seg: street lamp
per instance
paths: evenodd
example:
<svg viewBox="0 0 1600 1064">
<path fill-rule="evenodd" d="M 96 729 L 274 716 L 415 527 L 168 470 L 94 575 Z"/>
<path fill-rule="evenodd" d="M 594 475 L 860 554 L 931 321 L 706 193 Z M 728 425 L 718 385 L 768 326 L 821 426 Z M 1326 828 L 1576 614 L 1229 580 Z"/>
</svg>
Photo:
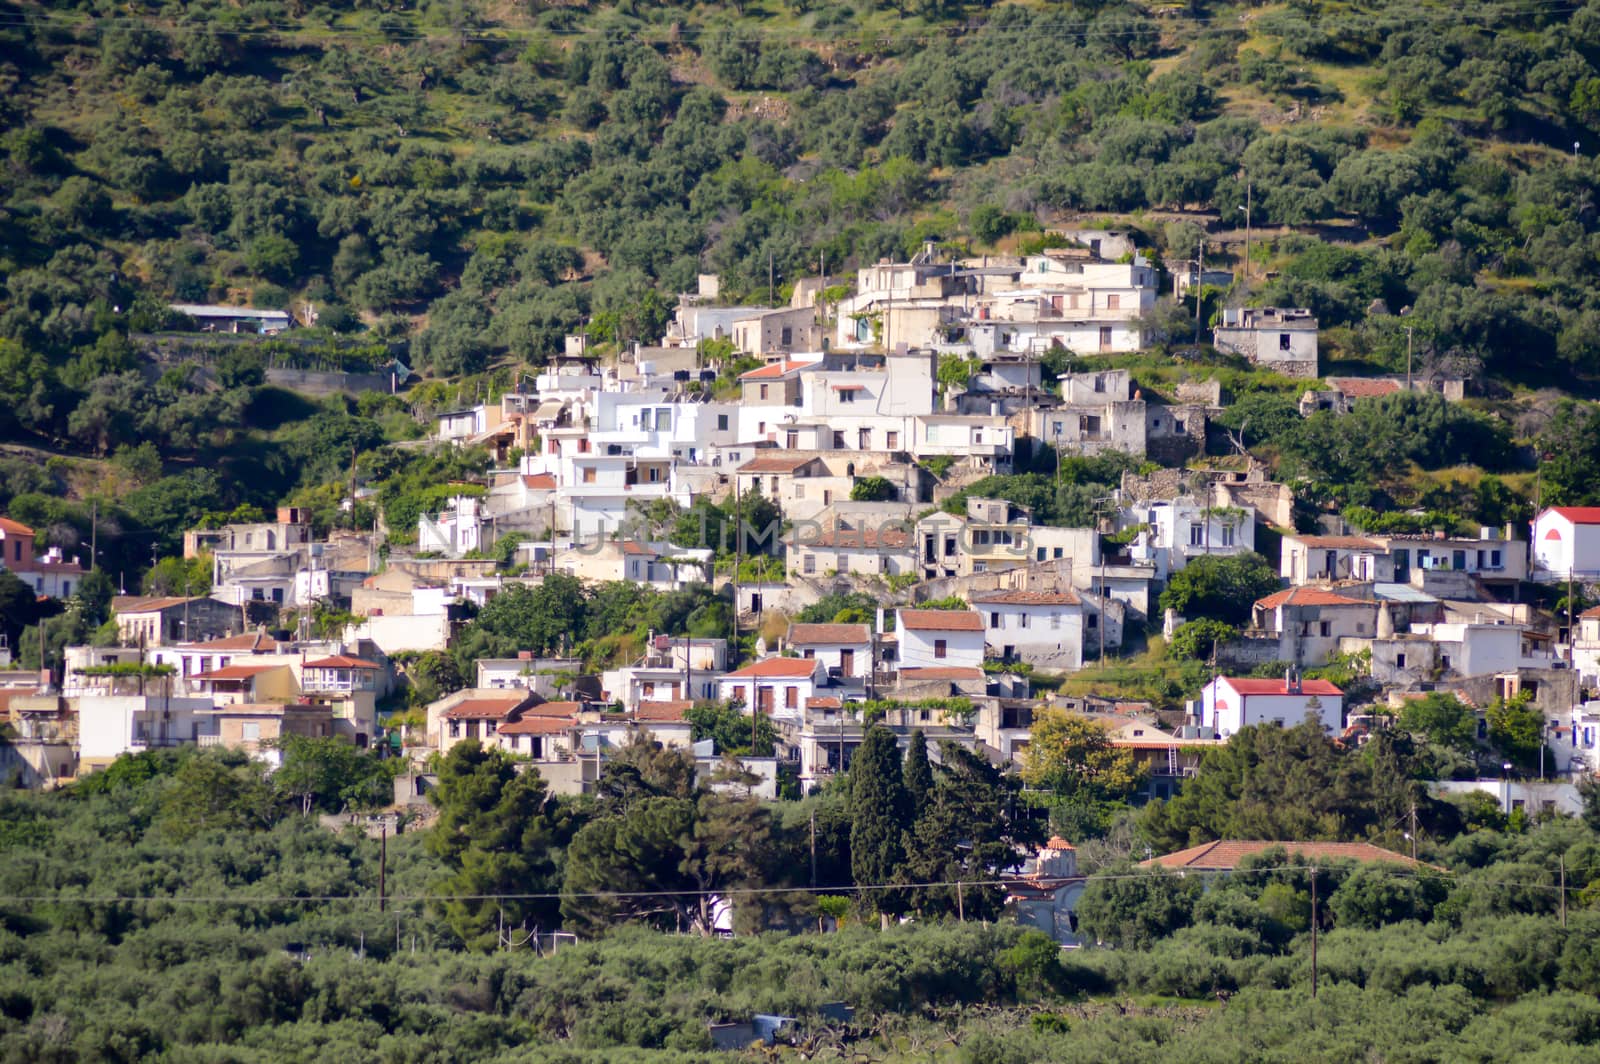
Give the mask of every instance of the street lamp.
<svg viewBox="0 0 1600 1064">
<path fill-rule="evenodd" d="M 1509 776 L 1512 766 L 1510 762 L 1502 762 L 1502 769 L 1503 803 L 1504 809 L 1504 813 L 1509 817 L 1511 810 L 1511 804 L 1509 784 Z"/>
</svg>

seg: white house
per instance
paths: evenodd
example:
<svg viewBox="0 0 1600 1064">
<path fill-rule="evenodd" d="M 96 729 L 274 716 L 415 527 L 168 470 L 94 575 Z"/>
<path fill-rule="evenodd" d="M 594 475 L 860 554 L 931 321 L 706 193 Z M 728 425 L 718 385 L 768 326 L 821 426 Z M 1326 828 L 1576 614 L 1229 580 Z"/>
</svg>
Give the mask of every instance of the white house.
<svg viewBox="0 0 1600 1064">
<path fill-rule="evenodd" d="M 1146 526 L 1135 538 L 1130 552 L 1133 561 L 1154 563 L 1158 580 L 1165 580 L 1172 573 L 1180 571 L 1194 558 L 1210 555 L 1234 555 L 1253 551 L 1255 547 L 1255 513 L 1241 508 L 1204 506 L 1194 498 L 1181 497 L 1174 500 L 1163 500 L 1122 509 L 1116 517 L 1119 528 Z"/>
<path fill-rule="evenodd" d="M 842 679 L 862 679 L 868 675 L 872 658 L 872 638 L 869 624 L 795 623 L 790 626 L 786 645 L 805 659 L 814 659 L 822 663 L 829 675 L 836 675 Z"/>
<path fill-rule="evenodd" d="M 899 609 L 896 613 L 896 626 L 899 661 L 901 669 L 936 668 L 981 668 L 985 653 L 986 640 L 983 618 L 977 611 Z"/>
<path fill-rule="evenodd" d="M 1532 547 L 1533 563 L 1532 580 L 1548 582 L 1565 581 L 1570 576 L 1575 579 L 1600 579 L 1600 507 L 1553 507 L 1545 510 L 1534 519 Z"/>
<path fill-rule="evenodd" d="M 1283 679 L 1262 679 L 1217 677 L 1203 689 L 1200 726 L 1214 728 L 1219 737 L 1227 738 L 1246 726 L 1273 723 L 1287 727 L 1297 726 L 1311 713 L 1326 731 L 1337 734 L 1343 727 L 1343 691 L 1333 684 L 1323 680 L 1301 680 L 1295 671 Z"/>
<path fill-rule="evenodd" d="M 1076 670 L 1082 666 L 1084 611 L 1081 601 L 1072 590 L 1053 591 L 1009 590 L 975 593 L 971 597 L 972 605 L 983 620 L 987 650 L 990 655 L 1007 660 L 1018 660 L 1043 668 L 1058 670 Z"/>
<path fill-rule="evenodd" d="M 718 698 L 752 707 L 769 716 L 799 722 L 808 699 L 828 684 L 825 665 L 818 659 L 770 657 L 718 677 Z"/>
</svg>

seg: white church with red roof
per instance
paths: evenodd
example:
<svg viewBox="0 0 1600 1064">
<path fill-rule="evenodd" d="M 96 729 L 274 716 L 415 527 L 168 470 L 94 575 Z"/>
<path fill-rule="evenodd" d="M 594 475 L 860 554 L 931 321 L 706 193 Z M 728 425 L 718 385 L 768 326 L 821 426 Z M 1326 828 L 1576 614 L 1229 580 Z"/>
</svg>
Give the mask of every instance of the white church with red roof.
<svg viewBox="0 0 1600 1064">
<path fill-rule="evenodd" d="M 1531 579 L 1544 582 L 1566 581 L 1569 577 L 1580 580 L 1600 578 L 1600 507 L 1561 507 L 1546 508 L 1533 520 L 1532 551 L 1533 568 Z"/>
<path fill-rule="evenodd" d="M 1303 680 L 1296 669 L 1290 669 L 1284 677 L 1271 679 L 1217 677 L 1203 689 L 1200 726 L 1215 729 L 1216 736 L 1226 739 L 1246 726 L 1272 723 L 1285 727 L 1296 727 L 1310 714 L 1320 721 L 1325 731 L 1337 735 L 1343 728 L 1344 693 L 1340 688 L 1325 680 Z"/>
</svg>

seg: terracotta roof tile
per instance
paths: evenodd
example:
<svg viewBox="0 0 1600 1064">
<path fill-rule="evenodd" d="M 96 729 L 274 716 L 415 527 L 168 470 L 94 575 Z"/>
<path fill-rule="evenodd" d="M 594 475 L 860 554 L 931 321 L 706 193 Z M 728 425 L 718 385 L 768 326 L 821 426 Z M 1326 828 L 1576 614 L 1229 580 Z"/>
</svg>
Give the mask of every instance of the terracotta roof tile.
<svg viewBox="0 0 1600 1064">
<path fill-rule="evenodd" d="M 813 676 L 819 664 L 815 659 L 770 657 L 726 674 L 723 679 L 758 678 L 788 678 L 801 679 Z"/>
<path fill-rule="evenodd" d="M 795 623 L 790 626 L 788 640 L 790 644 L 825 645 L 853 645 L 868 644 L 871 640 L 869 625 L 846 623 Z"/>
<path fill-rule="evenodd" d="M 1232 678 L 1222 677 L 1217 680 L 1217 684 L 1225 684 L 1241 695 L 1276 695 L 1283 696 L 1289 694 L 1285 680 L 1281 678 L 1260 679 L 1256 678 Z M 1301 681 L 1300 690 L 1301 695 L 1327 695 L 1342 696 L 1344 691 L 1328 681 L 1311 679 Z"/>
<path fill-rule="evenodd" d="M 685 713 L 695 705 L 694 700 L 663 700 L 659 701 L 641 701 L 634 715 L 637 720 L 664 723 L 682 722 L 685 718 Z"/>
<path fill-rule="evenodd" d="M 1382 544 L 1373 539 L 1361 536 L 1330 536 L 1307 535 L 1305 536 L 1285 536 L 1284 540 L 1296 542 L 1312 548 L 1361 550 L 1382 549 Z"/>
<path fill-rule="evenodd" d="M 500 719 L 506 716 L 524 700 L 525 695 L 506 698 L 469 698 L 457 703 L 441 715 L 446 719 Z"/>
<path fill-rule="evenodd" d="M 898 612 L 899 627 L 914 631 L 964 631 L 981 632 L 983 628 L 982 617 L 974 610 L 927 610 L 903 609 Z"/>
<path fill-rule="evenodd" d="M 210 681 L 221 680 L 241 680 L 250 678 L 276 669 L 287 668 L 285 664 L 263 664 L 251 665 L 232 664 L 206 673 L 197 674 L 193 679 Z"/>
<path fill-rule="evenodd" d="M 36 535 L 34 529 L 12 519 L 0 516 L 0 531 L 9 535 L 26 536 Z"/>
<path fill-rule="evenodd" d="M 735 471 L 740 474 L 791 474 L 815 460 L 815 456 L 771 455 L 754 457 Z"/>
<path fill-rule="evenodd" d="M 982 679 L 986 675 L 980 667 L 933 666 L 931 667 L 913 667 L 899 669 L 899 676 L 902 681 L 916 682 L 938 680 Z"/>
<path fill-rule="evenodd" d="M 779 379 L 799 370 L 803 366 L 815 364 L 789 360 L 782 360 L 765 365 L 749 371 L 741 375 L 740 380 L 766 380 Z"/>
<path fill-rule="evenodd" d="M 142 613 L 162 610 L 182 605 L 187 601 L 198 601 L 198 600 L 172 596 L 117 596 L 112 599 L 112 609 L 114 613 Z"/>
<path fill-rule="evenodd" d="M 276 641 L 265 633 L 258 631 L 250 633 L 199 642 L 179 644 L 178 650 L 187 651 L 241 651 L 259 653 L 273 652 L 277 645 Z"/>
<path fill-rule="evenodd" d="M 537 474 L 535 475 L 525 475 L 521 476 L 522 483 L 525 488 L 537 490 L 543 490 L 554 489 L 558 486 L 555 477 L 549 474 Z"/>
<path fill-rule="evenodd" d="M 337 655 L 315 661 L 306 662 L 303 668 L 338 668 L 362 670 L 378 670 L 382 667 L 376 663 L 362 659 L 341 655 Z"/>
<path fill-rule="evenodd" d="M 1402 389 L 1400 382 L 1391 379 L 1344 377 L 1340 378 L 1329 378 L 1329 384 L 1349 398 L 1373 398 L 1396 393 Z"/>
<path fill-rule="evenodd" d="M 834 696 L 825 696 L 821 697 L 812 697 L 807 699 L 805 704 L 807 709 L 842 709 L 842 699 Z"/>
<path fill-rule="evenodd" d="M 1551 507 L 1548 512 L 1557 514 L 1576 524 L 1600 524 L 1600 507 Z"/>
<path fill-rule="evenodd" d="M 1237 867 L 1244 859 L 1274 848 L 1282 848 L 1290 855 L 1319 860 L 1352 860 L 1365 863 L 1381 862 L 1416 867 L 1423 866 L 1409 857 L 1363 842 L 1345 843 L 1337 842 L 1257 841 L 1221 840 L 1200 845 L 1144 861 L 1141 865 L 1207 871 L 1228 871 Z"/>
<path fill-rule="evenodd" d="M 564 733 L 574 726 L 572 719 L 567 717 L 533 716 L 529 715 L 511 722 L 500 725 L 496 728 L 497 733 L 506 735 L 529 734 L 551 735 Z"/>
<path fill-rule="evenodd" d="M 1374 602 L 1352 598 L 1329 590 L 1305 586 L 1299 586 L 1282 590 L 1257 600 L 1254 605 L 1262 609 L 1275 609 L 1284 605 L 1307 606 L 1375 606 Z"/>
</svg>

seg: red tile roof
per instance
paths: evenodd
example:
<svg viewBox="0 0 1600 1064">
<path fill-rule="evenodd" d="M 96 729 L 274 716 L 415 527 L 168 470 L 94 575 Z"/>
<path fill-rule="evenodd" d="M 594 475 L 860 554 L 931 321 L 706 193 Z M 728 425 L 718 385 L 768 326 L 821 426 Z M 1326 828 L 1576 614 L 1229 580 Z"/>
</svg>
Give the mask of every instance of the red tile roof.
<svg viewBox="0 0 1600 1064">
<path fill-rule="evenodd" d="M 943 680 L 982 679 L 986 675 L 980 667 L 934 666 L 932 667 L 913 667 L 899 669 L 899 676 L 902 681 L 918 682 L 922 681 Z"/>
<path fill-rule="evenodd" d="M 1059 836 L 1052 836 L 1045 845 L 1046 849 L 1054 851 L 1069 851 L 1076 849 L 1065 840 Z"/>
<path fill-rule="evenodd" d="M 825 697 L 812 697 L 807 699 L 805 704 L 807 709 L 842 709 L 842 698 L 830 696 Z"/>
<path fill-rule="evenodd" d="M 284 664 L 269 664 L 247 665 L 232 664 L 206 673 L 197 674 L 193 679 L 210 681 L 221 680 L 244 680 L 275 669 L 286 668 Z"/>
<path fill-rule="evenodd" d="M 446 719 L 500 719 L 507 715 L 523 701 L 525 696 L 515 696 L 507 698 L 469 698 L 457 703 L 441 715 Z"/>
<path fill-rule="evenodd" d="M 1344 378 L 1329 378 L 1329 384 L 1350 398 L 1373 398 L 1395 393 L 1401 390 L 1402 386 L 1399 382 L 1391 379 L 1342 377 Z"/>
<path fill-rule="evenodd" d="M 265 633 L 259 631 L 250 633 L 199 642 L 180 644 L 178 649 L 185 651 L 243 651 L 255 653 L 263 653 L 275 651 L 277 645 L 276 641 Z"/>
<path fill-rule="evenodd" d="M 583 709 L 583 703 L 571 700 L 536 703 L 521 710 L 522 715 L 532 714 L 542 716 L 573 716 Z"/>
<path fill-rule="evenodd" d="M 726 674 L 724 679 L 751 678 L 791 678 L 800 679 L 812 676 L 819 665 L 816 659 L 771 657 Z"/>
<path fill-rule="evenodd" d="M 1237 693 L 1244 696 L 1261 695 L 1290 695 L 1285 680 L 1281 678 L 1262 679 L 1254 678 L 1233 678 L 1223 677 L 1216 680 L 1220 684 L 1227 684 Z M 1300 695 L 1331 695 L 1342 696 L 1344 691 L 1328 681 L 1310 679 L 1301 681 Z"/>
<path fill-rule="evenodd" d="M 754 457 L 738 468 L 735 473 L 744 474 L 791 474 L 815 460 L 815 456 L 771 455 Z"/>
<path fill-rule="evenodd" d="M 520 478 L 525 488 L 540 490 L 554 489 L 558 486 L 554 476 L 547 474 L 539 474 L 535 475 L 524 475 Z"/>
<path fill-rule="evenodd" d="M 797 361 L 783 360 L 765 365 L 749 371 L 741 375 L 740 380 L 765 380 L 778 379 L 797 371 L 804 366 L 815 364 Z"/>
<path fill-rule="evenodd" d="M 1255 606 L 1262 609 L 1275 609 L 1284 605 L 1307 606 L 1375 606 L 1374 602 L 1356 599 L 1331 591 L 1319 588 L 1302 586 L 1285 589 L 1257 600 Z"/>
<path fill-rule="evenodd" d="M 659 552 L 633 540 L 624 540 L 621 545 L 622 554 L 629 555 L 655 557 L 660 557 Z"/>
<path fill-rule="evenodd" d="M 1575 524 L 1600 524 L 1600 507 L 1552 507 L 1547 512 L 1558 514 Z"/>
<path fill-rule="evenodd" d="M 685 718 L 685 713 L 694 706 L 693 700 L 663 700 L 659 701 L 640 701 L 635 716 L 637 720 L 665 723 L 682 722 Z"/>
<path fill-rule="evenodd" d="M 1221 840 L 1200 845 L 1144 861 L 1141 865 L 1204 871 L 1231 871 L 1244 859 L 1274 848 L 1281 848 L 1291 855 L 1316 860 L 1352 860 L 1364 863 L 1382 862 L 1415 867 L 1423 866 L 1409 857 L 1364 842 L 1346 843 L 1335 842 L 1253 841 Z"/>
<path fill-rule="evenodd" d="M 790 644 L 828 645 L 853 645 L 868 644 L 871 638 L 869 628 L 867 624 L 835 623 L 792 623 L 787 638 Z"/>
<path fill-rule="evenodd" d="M 496 729 L 497 733 L 506 735 L 529 734 L 561 734 L 575 725 L 571 718 L 543 716 L 524 716 L 518 720 L 500 725 Z"/>
<path fill-rule="evenodd" d="M 1583 619 L 1594 618 L 1600 618 L 1600 606 L 1595 606 L 1587 609 L 1578 615 Z"/>
<path fill-rule="evenodd" d="M 927 610 L 903 609 L 898 612 L 898 621 L 901 628 L 916 631 L 964 631 L 981 632 L 983 628 L 982 619 L 977 612 L 970 610 Z"/>
<path fill-rule="evenodd" d="M 1003 590 L 972 595 L 973 605 L 1001 604 L 1006 605 L 1080 605 L 1080 598 L 1072 590 L 1049 591 Z"/>
<path fill-rule="evenodd" d="M 22 536 L 35 536 L 35 530 L 17 521 L 4 517 L 0 517 L 0 531 L 6 534 Z"/>
<path fill-rule="evenodd" d="M 378 670 L 382 667 L 376 663 L 362 659 L 340 655 L 337 655 L 315 661 L 305 662 L 304 668 L 336 668 L 363 670 Z"/>
</svg>

